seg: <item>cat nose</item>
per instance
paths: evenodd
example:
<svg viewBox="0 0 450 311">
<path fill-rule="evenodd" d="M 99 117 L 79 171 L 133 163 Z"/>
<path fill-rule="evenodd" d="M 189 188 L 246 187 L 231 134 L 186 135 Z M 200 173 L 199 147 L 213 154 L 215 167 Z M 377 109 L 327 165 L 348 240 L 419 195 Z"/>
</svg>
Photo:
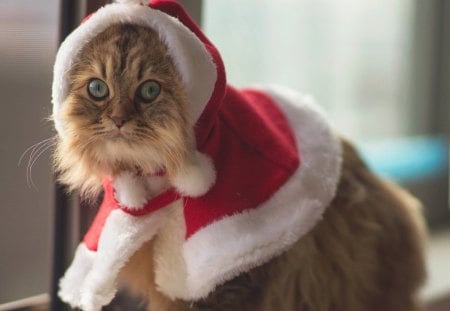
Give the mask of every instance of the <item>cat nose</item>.
<svg viewBox="0 0 450 311">
<path fill-rule="evenodd" d="M 112 116 L 110 117 L 114 123 L 117 127 L 118 128 L 120 129 L 127 121 L 128 120 L 124 117 L 120 116 Z"/>
</svg>

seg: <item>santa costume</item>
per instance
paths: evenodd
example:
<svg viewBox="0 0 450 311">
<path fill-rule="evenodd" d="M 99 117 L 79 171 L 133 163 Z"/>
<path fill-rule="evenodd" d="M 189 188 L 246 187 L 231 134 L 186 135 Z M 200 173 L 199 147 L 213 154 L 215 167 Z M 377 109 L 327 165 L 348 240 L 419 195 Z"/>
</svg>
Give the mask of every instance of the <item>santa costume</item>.
<svg viewBox="0 0 450 311">
<path fill-rule="evenodd" d="M 189 120 L 194 129 L 197 149 L 193 162 L 182 175 L 176 176 L 169 188 L 161 186 L 164 175 L 136 176 L 127 173 L 113 180 L 105 179 L 103 202 L 89 231 L 78 247 L 73 262 L 61 280 L 59 295 L 66 302 L 87 311 L 97 311 L 110 302 L 116 293 L 118 273 L 134 253 L 147 241 L 155 240 L 154 260 L 156 285 L 159 291 L 173 299 L 195 300 L 207 297 L 217 286 L 270 260 L 288 249 L 315 226 L 334 196 L 340 176 L 341 148 L 339 140 L 330 127 L 319 108 L 307 97 L 279 87 L 266 87 L 247 89 L 237 89 L 227 84 L 223 62 L 218 51 L 178 3 L 172 0 L 153 0 L 149 4 L 138 1 L 120 1 L 105 6 L 93 14 L 68 36 L 59 49 L 56 58 L 52 91 L 55 127 L 63 140 L 66 128 L 59 115 L 69 88 L 68 73 L 76 61 L 83 46 L 110 26 L 117 24 L 132 24 L 150 28 L 156 31 L 166 46 L 187 91 Z"/>
</svg>

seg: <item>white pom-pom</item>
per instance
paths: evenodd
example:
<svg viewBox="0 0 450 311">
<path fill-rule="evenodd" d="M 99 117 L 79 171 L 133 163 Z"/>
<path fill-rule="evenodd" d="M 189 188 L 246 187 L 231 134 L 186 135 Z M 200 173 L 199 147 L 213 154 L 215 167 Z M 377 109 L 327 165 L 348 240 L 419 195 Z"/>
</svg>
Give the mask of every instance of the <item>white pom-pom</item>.
<svg viewBox="0 0 450 311">
<path fill-rule="evenodd" d="M 143 207 L 147 201 L 147 192 L 143 178 L 142 178 L 131 173 L 124 173 L 119 176 L 115 178 L 114 182 L 115 196 L 116 200 L 124 207 L 131 209 L 139 209 Z"/>
<path fill-rule="evenodd" d="M 145 3 L 143 2 L 147 2 L 143 0 L 115 0 L 116 3 L 127 4 L 136 4 L 140 5 Z"/>
<path fill-rule="evenodd" d="M 210 158 L 206 155 L 196 151 L 192 160 L 193 162 L 186 167 L 184 169 L 183 173 L 178 174 L 172 181 L 173 186 L 183 195 L 193 197 L 197 197 L 205 194 L 212 186 L 215 182 L 216 178 L 216 174 L 213 163 Z"/>
</svg>

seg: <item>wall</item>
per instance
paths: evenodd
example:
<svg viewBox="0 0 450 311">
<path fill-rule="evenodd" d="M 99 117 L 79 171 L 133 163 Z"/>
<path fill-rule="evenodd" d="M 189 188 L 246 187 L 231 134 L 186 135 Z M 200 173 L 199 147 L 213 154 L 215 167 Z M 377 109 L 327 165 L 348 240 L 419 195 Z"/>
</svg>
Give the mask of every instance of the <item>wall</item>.
<svg viewBox="0 0 450 311">
<path fill-rule="evenodd" d="M 31 173 L 35 186 L 31 186 L 27 178 L 28 155 L 23 159 L 21 167 L 17 165 L 20 156 L 28 147 L 52 135 L 51 124 L 44 119 L 50 115 L 50 93 L 52 64 L 57 42 L 57 22 L 58 0 L 40 0 L 38 6 L 36 1 L 26 0 L 21 1 L 1 0 L 0 6 L 0 115 L 2 119 L 0 123 L 0 195 L 2 199 L 0 207 L 0 304 L 28 296 L 47 292 L 49 284 L 51 245 L 51 231 L 52 215 L 51 210 L 52 184 L 49 161 L 49 152 L 44 152 L 34 164 Z"/>
</svg>

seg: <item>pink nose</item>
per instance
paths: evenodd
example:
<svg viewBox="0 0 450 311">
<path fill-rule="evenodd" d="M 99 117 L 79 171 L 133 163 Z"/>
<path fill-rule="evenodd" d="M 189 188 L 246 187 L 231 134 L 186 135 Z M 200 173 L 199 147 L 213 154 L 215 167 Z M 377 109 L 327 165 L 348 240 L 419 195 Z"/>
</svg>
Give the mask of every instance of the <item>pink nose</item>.
<svg viewBox="0 0 450 311">
<path fill-rule="evenodd" d="M 123 117 L 117 116 L 112 116 L 111 118 L 114 123 L 117 127 L 118 128 L 120 128 L 126 123 L 127 119 Z"/>
</svg>

